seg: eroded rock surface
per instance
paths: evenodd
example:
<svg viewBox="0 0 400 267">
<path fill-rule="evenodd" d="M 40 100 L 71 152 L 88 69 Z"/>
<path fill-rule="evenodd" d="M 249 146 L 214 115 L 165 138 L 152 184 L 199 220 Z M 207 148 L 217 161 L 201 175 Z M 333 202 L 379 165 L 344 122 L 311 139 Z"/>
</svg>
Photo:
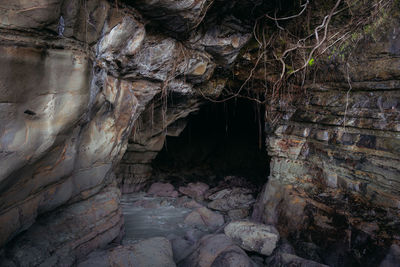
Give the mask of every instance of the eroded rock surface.
<svg viewBox="0 0 400 267">
<path fill-rule="evenodd" d="M 164 197 L 175 197 L 175 199 L 178 195 L 178 193 L 175 189 L 174 186 L 168 183 L 153 183 L 147 193 L 148 195 L 152 195 Z"/>
<path fill-rule="evenodd" d="M 119 187 L 125 192 L 137 191 L 149 183 L 152 171 L 151 163 L 163 146 L 167 135 L 178 136 L 186 126 L 186 117 L 200 108 L 205 96 L 219 96 L 227 83 L 230 68 L 250 38 L 254 27 L 232 15 L 241 11 L 240 7 L 259 1 L 219 1 L 199 0 L 173 1 L 37 0 L 33 1 L 1 1 L 0 7 L 0 159 L 0 264 L 67 266 L 75 264 L 91 252 L 120 237 L 123 223 L 119 203 Z M 399 30 L 398 19 L 394 18 L 374 39 L 360 42 L 346 71 L 327 59 L 321 64 L 323 73 L 311 83 L 305 82 L 308 94 L 292 111 L 280 110 L 283 118 L 268 138 L 268 153 L 272 157 L 270 178 L 258 199 L 252 218 L 276 226 L 282 235 L 289 237 L 301 233 L 322 247 L 326 239 L 342 241 L 338 246 L 356 251 L 359 260 L 373 251 L 371 245 L 389 245 L 400 240 L 400 161 L 400 111 Z M 244 252 L 224 235 L 204 237 L 190 254 L 181 261 L 182 266 L 228 266 L 239 262 L 244 266 L 253 266 Z M 254 200 L 250 191 L 222 188 L 206 193 L 201 189 L 185 188 L 182 192 L 200 199 L 210 197 L 209 208 L 226 212 L 231 219 L 246 217 Z M 214 227 L 224 225 L 223 216 L 198 206 L 189 221 Z M 119 247 L 111 251 L 99 253 L 101 259 L 115 261 L 121 255 L 131 264 L 130 252 L 132 248 Z M 283 252 L 277 262 L 287 264 L 315 264 Z M 395 246 L 382 264 L 395 261 L 398 253 Z M 192 201 L 190 208 L 195 208 L 198 203 Z"/>
<path fill-rule="evenodd" d="M 179 187 L 179 192 L 185 195 L 187 195 L 193 198 L 193 199 L 197 199 L 202 200 L 204 197 L 205 192 L 209 189 L 209 186 L 207 184 L 200 182 L 196 182 L 198 183 L 190 183 L 186 186 Z"/>
<path fill-rule="evenodd" d="M 6 246 L 5 251 L 6 255 L 10 255 L 9 260 L 18 266 L 39 266 L 37 265 L 49 266 L 72 265 L 77 259 L 81 258 L 96 248 L 104 246 L 114 240 L 120 233 L 123 226 L 123 220 L 121 210 L 119 203 L 120 193 L 119 189 L 111 185 L 89 199 L 76 203 L 49 215 L 41 218 L 23 234 L 16 238 Z"/>
<path fill-rule="evenodd" d="M 235 266 L 235 264 L 239 264 L 236 266 L 244 266 L 246 267 L 255 266 L 251 259 L 247 256 L 243 250 L 242 250 L 232 242 L 230 238 L 222 234 L 216 235 L 208 235 L 203 237 L 196 245 L 196 249 L 186 258 L 180 262 L 179 262 L 177 266 L 187 267 L 192 266 L 206 267 L 217 266 Z"/>
<path fill-rule="evenodd" d="M 279 239 L 279 234 L 277 230 L 273 226 L 260 224 L 247 221 L 236 221 L 228 224 L 224 229 L 225 234 L 234 240 L 234 242 L 242 248 L 249 251 L 254 251 L 267 256 L 271 255 L 276 246 Z"/>
<path fill-rule="evenodd" d="M 88 258 L 77 265 L 80 267 L 95 266 L 102 266 L 106 267 L 111 266 L 129 267 L 133 266 L 144 267 L 148 266 L 161 267 L 175 267 L 176 265 L 172 258 L 172 251 L 170 242 L 164 238 L 156 238 L 158 237 L 144 240 L 132 245 L 118 246 L 106 251 L 96 251 L 88 255 Z"/>
<path fill-rule="evenodd" d="M 223 215 L 217 213 L 210 210 L 205 207 L 200 207 L 202 208 L 198 208 L 191 213 L 185 218 L 184 222 L 189 225 L 196 226 L 200 226 L 212 228 L 216 229 L 218 227 L 223 225 L 224 223 L 224 219 Z"/>
<path fill-rule="evenodd" d="M 78 1 L 41 0 L 32 2 L 20 1 L 0 4 L 0 62 L 5 68 L 0 69 L 0 223 L 0 248 L 7 244 L 7 253 L 1 252 L 2 261 L 25 265 L 52 264 L 71 265 L 85 255 L 117 238 L 122 232 L 118 193 L 109 193 L 110 188 L 117 190 L 114 183 L 116 169 L 118 184 L 128 191 L 133 191 L 151 172 L 149 164 L 163 145 L 166 134 L 179 135 L 186 123 L 179 120 L 200 107 L 199 91 L 215 95 L 221 92 L 226 81 L 226 77 L 212 77 L 219 63 L 204 47 L 194 47 L 167 34 L 146 31 L 145 24 L 150 22 L 130 6 L 120 3 L 102 0 Z M 168 21 L 165 28 L 168 32 L 187 32 L 197 27 L 207 13 L 210 1 L 189 1 L 177 4 L 172 1 L 142 1 L 140 8 L 145 17 L 155 21 Z M 248 38 L 248 33 L 240 31 L 233 42 L 228 57 L 235 57 Z M 126 167 L 118 165 L 127 148 L 135 153 L 125 155 Z M 77 227 L 71 232 L 54 231 L 58 227 Z M 169 92 L 174 94 L 175 103 L 166 104 Z M 77 226 L 70 221 L 73 216 L 82 217 Z M 101 214 L 91 205 L 98 201 L 98 208 L 104 208 Z M 174 16 L 169 17 L 170 10 L 175 10 Z M 165 16 L 160 20 L 159 11 Z M 44 226 L 50 229 L 44 234 Z M 151 126 L 155 120 L 158 126 Z M 23 239 L 28 241 L 23 247 Z"/>
<path fill-rule="evenodd" d="M 260 195 L 253 214 L 253 219 L 276 225 L 281 234 L 288 236 L 301 232 L 313 236 L 313 241 L 329 250 L 332 244 L 326 241 L 328 236 L 341 242 L 343 247 L 351 247 L 358 252 L 356 258 L 361 262 L 375 252 L 371 246 L 384 239 L 387 247 L 393 239 L 398 240 L 400 207 L 399 130 L 399 85 L 398 52 L 393 49 L 399 37 L 393 35 L 399 28 L 396 18 L 380 28 L 376 43 L 364 39 L 353 52 L 350 66 L 334 68 L 336 63 L 328 60 L 323 61 L 324 71 L 315 82 L 307 86 L 309 96 L 297 106 L 295 110 L 287 111 L 274 132 L 267 137 L 269 154 L 272 158 L 269 181 Z"/>
</svg>

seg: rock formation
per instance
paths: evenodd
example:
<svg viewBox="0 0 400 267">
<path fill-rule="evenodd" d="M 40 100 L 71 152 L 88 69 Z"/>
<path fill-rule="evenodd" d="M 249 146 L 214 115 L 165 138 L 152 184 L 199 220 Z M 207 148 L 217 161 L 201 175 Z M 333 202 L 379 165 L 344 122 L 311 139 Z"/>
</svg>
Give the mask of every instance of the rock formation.
<svg viewBox="0 0 400 267">
<path fill-rule="evenodd" d="M 190 1 L 178 5 L 168 1 L 135 3 L 146 17 L 142 18 L 141 14 L 130 6 L 102 0 L 81 1 L 73 0 L 41 0 L 32 2 L 0 3 L 0 34 L 1 64 L 5 67 L 0 70 L 1 110 L 0 136 L 1 140 L 0 183 L 0 245 L 3 249 L 1 254 L 17 265 L 71 264 L 98 247 L 102 247 L 118 237 L 122 231 L 123 220 L 121 216 L 115 170 L 126 149 L 133 129 L 143 136 L 134 148 L 127 148 L 138 153 L 146 152 L 150 161 L 152 157 L 151 152 L 161 150 L 166 127 L 199 107 L 199 91 L 215 95 L 222 88 L 214 85 L 224 83 L 211 78 L 218 63 L 223 67 L 229 65 L 249 38 L 251 34 L 238 32 L 234 35 L 220 36 L 227 32 L 226 26 L 217 24 L 207 32 L 191 32 L 204 16 L 209 1 Z M 156 11 L 160 5 L 163 15 L 163 20 L 169 31 L 191 33 L 196 42 L 183 42 L 164 34 L 145 30 L 146 18 L 159 17 Z M 161 122 L 153 131 L 145 117 L 154 107 L 148 103 L 161 104 L 155 119 Z M 182 105 L 164 112 L 163 105 L 170 93 L 182 99 Z M 145 158 L 133 156 L 134 167 L 129 166 L 135 175 L 145 172 Z M 124 176 L 119 184 L 130 184 L 129 177 Z M 138 119 L 141 115 L 144 128 L 140 129 Z M 173 11 L 174 17 L 164 15 Z"/>
<path fill-rule="evenodd" d="M 239 53 L 252 37 L 255 18 L 252 13 L 263 1 L 188 0 L 182 1 L 158 0 L 123 1 L 91 0 L 37 0 L 33 1 L 0 1 L 0 162 L 0 265 L 21 266 L 70 266 L 78 263 L 95 250 L 121 238 L 124 232 L 120 201 L 121 193 L 135 192 L 148 185 L 152 172 L 151 164 L 164 144 L 166 136 L 178 136 L 186 126 L 188 115 L 198 110 L 207 99 L 220 96 L 233 73 L 236 83 L 253 71 L 245 64 L 247 56 Z M 388 14 L 388 23 L 381 27 L 375 39 L 365 39 L 358 43 L 347 68 L 337 67 L 337 61 L 323 58 L 319 75 L 304 84 L 308 93 L 290 110 L 280 110 L 282 117 L 273 130 L 266 132 L 268 153 L 271 157 L 271 173 L 255 204 L 253 220 L 275 226 L 281 236 L 311 238 L 321 247 L 327 238 L 326 247 L 339 240 L 360 253 L 360 258 L 368 254 L 371 246 L 396 247 L 400 240 L 400 28 L 396 14 Z M 197 248 L 181 265 L 190 267 L 204 252 L 208 261 L 200 266 L 228 266 L 233 257 L 246 266 L 255 266 L 241 249 L 222 235 L 203 237 Z M 243 193 L 215 200 L 209 208 L 231 212 L 231 218 L 246 217 L 254 197 Z M 118 247 L 97 255 L 107 260 L 129 252 L 136 247 Z M 278 262 L 299 262 L 303 260 L 289 253 L 281 253 L 274 259 Z M 220 251 L 211 253 L 214 239 L 226 246 Z M 206 208 L 199 208 L 195 216 L 213 213 Z M 166 260 L 173 267 L 169 246 Z M 96 262 L 96 252 L 86 260 Z M 225 222 L 221 216 L 215 226 L 220 226 Z"/>
</svg>

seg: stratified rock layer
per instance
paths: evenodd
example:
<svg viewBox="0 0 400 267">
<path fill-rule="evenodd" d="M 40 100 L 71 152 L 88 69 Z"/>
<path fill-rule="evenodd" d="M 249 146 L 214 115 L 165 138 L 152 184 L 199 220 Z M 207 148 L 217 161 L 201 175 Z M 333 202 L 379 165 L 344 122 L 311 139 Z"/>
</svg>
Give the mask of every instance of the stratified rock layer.
<svg viewBox="0 0 400 267">
<path fill-rule="evenodd" d="M 151 174 L 150 162 L 162 147 L 166 134 L 178 135 L 186 125 L 183 121 L 174 123 L 197 109 L 201 103 L 198 96 L 204 94 L 219 95 L 227 79 L 213 76 L 219 61 L 213 58 L 217 54 L 226 59 L 223 68 L 228 67 L 250 37 L 248 33 L 238 32 L 229 53 L 217 50 L 219 45 L 227 45 L 229 38 L 224 43 L 214 44 L 213 56 L 202 46 L 193 47 L 166 34 L 146 31 L 144 19 L 136 10 L 117 1 L 93 0 L 86 1 L 70 0 L 40 0 L 0 3 L 0 64 L 4 66 L 0 71 L 0 263 L 35 266 L 39 264 L 65 266 L 74 264 L 90 252 L 120 237 L 123 227 L 119 204 L 119 185 L 126 191 L 134 191 L 137 183 Z M 142 1 L 140 8 L 147 18 L 167 22 L 165 29 L 170 33 L 201 34 L 194 30 L 206 15 L 210 1 L 186 1 L 178 4 L 172 1 Z M 170 93 L 176 100 L 173 105 L 166 103 Z M 127 148 L 135 153 L 126 153 L 122 164 L 118 166 Z M 173 17 L 168 16 L 171 10 L 176 11 Z"/>
<path fill-rule="evenodd" d="M 295 112 L 287 114 L 275 131 L 267 138 L 268 151 L 271 158 L 271 173 L 267 184 L 258 199 L 252 218 L 277 226 L 282 235 L 289 235 L 301 232 L 306 236 L 311 235 L 314 241 L 323 246 L 331 246 L 325 241 L 329 237 L 343 242 L 348 246 L 357 246 L 361 257 L 367 255 L 372 244 L 378 245 L 378 240 L 400 240 L 400 153 L 400 85 L 399 52 L 396 48 L 400 37 L 395 34 L 399 29 L 396 19 L 392 19 L 379 32 L 376 43 L 367 39 L 360 43 L 353 53 L 348 67 L 334 69 L 334 63 L 323 62 L 326 75 L 319 75 L 315 83 L 307 86 L 308 97 L 297 106 Z"/>
</svg>

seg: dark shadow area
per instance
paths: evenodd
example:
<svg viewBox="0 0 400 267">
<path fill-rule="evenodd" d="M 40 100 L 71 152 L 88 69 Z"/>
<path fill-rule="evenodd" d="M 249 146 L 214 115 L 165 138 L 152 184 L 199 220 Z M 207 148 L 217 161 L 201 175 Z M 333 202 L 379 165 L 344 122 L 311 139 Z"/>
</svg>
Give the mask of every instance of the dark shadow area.
<svg viewBox="0 0 400 267">
<path fill-rule="evenodd" d="M 154 175 L 168 175 L 164 179 L 176 184 L 195 181 L 202 181 L 212 184 L 226 176 L 241 176 L 253 184 L 261 187 L 265 183 L 269 173 L 269 160 L 265 146 L 265 138 L 263 128 L 263 120 L 264 108 L 249 100 L 237 99 L 222 103 L 209 103 L 203 106 L 199 112 L 190 116 L 186 127 L 179 137 L 167 137 L 166 144 L 153 163 Z"/>
</svg>

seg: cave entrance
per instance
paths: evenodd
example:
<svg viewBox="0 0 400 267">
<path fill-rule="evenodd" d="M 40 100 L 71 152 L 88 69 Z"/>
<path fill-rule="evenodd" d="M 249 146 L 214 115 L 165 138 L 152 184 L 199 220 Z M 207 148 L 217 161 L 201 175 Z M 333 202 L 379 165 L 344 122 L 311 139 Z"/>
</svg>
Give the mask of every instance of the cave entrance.
<svg viewBox="0 0 400 267">
<path fill-rule="evenodd" d="M 244 178 L 249 182 L 260 188 L 265 183 L 269 173 L 269 160 L 265 146 L 265 138 L 263 129 L 264 121 L 264 108 L 250 100 L 239 98 L 220 103 L 208 103 L 202 106 L 199 111 L 189 116 L 186 128 L 178 137 L 168 136 L 162 150 L 153 162 L 153 180 L 161 180 L 168 181 L 177 186 L 191 182 L 201 181 L 213 186 L 226 176 L 239 176 Z"/>
<path fill-rule="evenodd" d="M 125 242 L 135 242 L 139 239 L 154 237 L 165 237 L 170 240 L 174 251 L 174 255 L 180 255 L 183 250 L 178 248 L 183 244 L 192 247 L 198 239 L 207 234 L 216 233 L 228 222 L 250 218 L 255 201 L 260 190 L 265 183 L 269 174 L 269 159 L 266 152 L 264 130 L 264 110 L 262 106 L 257 106 L 253 101 L 242 99 L 235 99 L 222 103 L 205 103 L 188 116 L 182 117 L 170 125 L 163 134 L 166 138 L 163 147 L 151 163 L 152 175 L 141 189 L 146 192 L 140 192 L 124 194 L 122 198 L 122 206 L 125 217 Z M 138 153 L 132 158 L 136 159 L 142 153 Z M 172 105 L 168 111 L 174 113 Z M 172 100 L 168 104 L 173 105 Z"/>
</svg>

